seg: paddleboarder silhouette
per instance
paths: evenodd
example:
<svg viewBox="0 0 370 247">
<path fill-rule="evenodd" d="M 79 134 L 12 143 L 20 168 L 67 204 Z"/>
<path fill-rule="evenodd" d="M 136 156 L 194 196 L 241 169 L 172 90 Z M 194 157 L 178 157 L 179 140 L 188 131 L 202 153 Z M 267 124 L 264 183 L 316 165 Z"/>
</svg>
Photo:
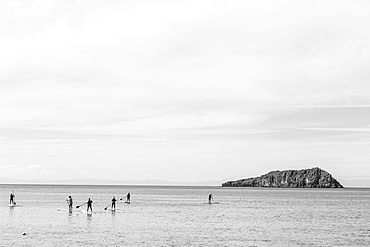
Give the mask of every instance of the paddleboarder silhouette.
<svg viewBox="0 0 370 247">
<path fill-rule="evenodd" d="M 212 194 L 209 194 L 208 198 L 208 202 L 211 204 L 213 200 Z"/>
<path fill-rule="evenodd" d="M 89 198 L 87 202 L 87 213 L 89 211 L 89 207 L 92 213 L 92 203 L 93 203 L 91 199 Z"/>
<path fill-rule="evenodd" d="M 116 207 L 116 201 L 117 201 L 115 197 L 112 198 L 111 209 L 113 210 L 114 209 L 115 211 Z"/>
<path fill-rule="evenodd" d="M 67 200 L 67 202 L 69 207 L 69 211 L 72 211 L 73 203 L 72 197 L 70 195 L 68 199 Z"/>
<path fill-rule="evenodd" d="M 10 202 L 11 206 L 13 203 L 15 205 L 16 204 L 14 200 L 15 195 L 14 195 L 13 191 L 10 195 Z"/>
</svg>

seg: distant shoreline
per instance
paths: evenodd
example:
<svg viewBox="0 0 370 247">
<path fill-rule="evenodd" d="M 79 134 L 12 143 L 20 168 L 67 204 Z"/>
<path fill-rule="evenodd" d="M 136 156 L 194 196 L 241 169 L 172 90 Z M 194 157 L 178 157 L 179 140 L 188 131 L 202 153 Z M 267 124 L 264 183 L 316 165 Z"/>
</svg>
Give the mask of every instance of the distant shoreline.
<svg viewBox="0 0 370 247">
<path fill-rule="evenodd" d="M 91 187 L 97 186 L 108 187 L 164 187 L 200 187 L 205 188 L 203 187 L 216 188 L 234 190 L 238 189 L 253 190 L 318 190 L 316 191 L 325 190 L 333 190 L 330 188 L 297 188 L 291 187 L 293 188 L 283 187 L 224 187 L 220 185 L 191 185 L 183 184 L 185 185 L 157 184 L 62 184 L 58 183 L 54 184 L 50 183 L 0 183 L 0 186 L 39 186 L 69 186 L 74 187 L 72 186 Z M 370 189 L 370 187 L 363 187 L 349 186 L 351 187 L 339 188 L 339 190 L 362 189 Z"/>
</svg>

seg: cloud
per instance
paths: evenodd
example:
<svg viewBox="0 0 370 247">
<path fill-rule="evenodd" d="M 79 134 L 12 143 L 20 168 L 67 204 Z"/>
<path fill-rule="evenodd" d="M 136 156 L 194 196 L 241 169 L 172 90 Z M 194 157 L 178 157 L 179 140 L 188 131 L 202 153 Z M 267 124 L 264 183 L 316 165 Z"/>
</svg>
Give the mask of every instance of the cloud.
<svg viewBox="0 0 370 247">
<path fill-rule="evenodd" d="M 344 1 L 298 2 L 294 1 L 187 1 L 83 1 L 4 1 L 0 2 L 0 132 L 2 149 L 12 151 L 14 155 L 2 156 L 4 164 L 22 163 L 23 157 L 18 157 L 18 150 L 22 149 L 25 157 L 36 157 L 34 162 L 44 164 L 54 168 L 49 161 L 55 162 L 62 167 L 68 163 L 70 169 L 76 160 L 68 154 L 74 153 L 84 170 L 92 162 L 105 164 L 106 155 L 98 153 L 108 141 L 107 150 L 120 161 L 110 160 L 119 168 L 123 159 L 121 145 L 133 154 L 130 159 L 134 164 L 141 162 L 150 165 L 155 162 L 159 175 L 167 171 L 160 169 L 162 159 L 168 165 L 180 162 L 167 159 L 167 150 L 171 148 L 182 158 L 184 164 L 193 162 L 215 164 L 221 157 L 206 156 L 197 150 L 205 139 L 210 143 L 209 154 L 222 153 L 227 142 L 230 156 L 226 158 L 240 165 L 239 170 L 245 169 L 242 162 L 255 161 L 266 154 L 266 145 L 271 152 L 278 150 L 276 157 L 283 160 L 293 148 L 305 160 L 305 141 L 309 140 L 310 150 L 315 150 L 315 144 L 325 141 L 344 143 L 351 140 L 366 147 L 366 129 L 368 125 L 368 108 L 356 107 L 369 105 L 370 32 L 366 24 L 370 22 L 369 3 L 365 1 L 348 2 Z M 36 174 L 42 174 L 40 167 L 12 166 L 5 171 L 25 174 L 27 169 Z M 150 140 L 162 137 L 172 138 L 154 153 Z M 36 148 L 36 144 L 46 148 L 51 153 L 59 154 L 61 161 L 48 157 Z M 137 135 L 136 146 L 125 139 L 129 135 Z M 68 139 L 73 148 L 67 149 L 60 139 Z M 192 149 L 195 161 L 182 151 Z M 150 161 L 144 159 L 142 153 L 152 153 Z M 296 150 L 289 141 L 302 144 Z M 93 160 L 88 159 L 92 149 L 96 155 Z M 89 143 L 88 148 L 80 144 L 81 139 Z M 253 150 L 255 154 L 246 154 L 245 149 Z M 220 163 L 216 171 L 223 175 Z M 267 157 L 262 163 L 272 163 Z M 333 147 L 332 156 L 338 151 Z"/>
<path fill-rule="evenodd" d="M 364 70 L 368 62 L 369 47 L 365 44 L 370 34 L 361 28 L 369 19 L 362 7 L 354 4 L 349 7 L 340 2 L 335 5 L 324 3 L 318 6 L 311 4 L 293 4 L 286 2 L 277 4 L 268 0 L 258 4 L 239 2 L 232 4 L 207 2 L 167 3 L 160 1 L 155 2 L 122 4 L 112 1 L 108 4 L 96 6 L 85 3 L 70 5 L 61 3 L 47 4 L 41 1 L 23 5 L 26 11 L 19 12 L 20 25 L 40 27 L 32 35 L 18 30 L 23 37 L 13 36 L 2 39 L 3 68 L 2 81 L 30 83 L 35 80 L 66 84 L 101 85 L 119 84 L 117 91 L 136 95 L 138 99 L 151 101 L 160 99 L 171 100 L 188 95 L 190 99 L 213 99 L 248 98 L 260 101 L 292 103 L 298 101 L 309 102 L 313 96 L 317 102 L 335 94 L 332 89 L 345 91 L 352 84 L 367 89 L 365 82 L 369 75 Z M 347 13 L 356 11 L 356 16 Z M 71 27 L 71 21 L 78 28 Z"/>
<path fill-rule="evenodd" d="M 21 178 L 21 179 L 28 178 L 43 178 L 53 173 L 53 172 L 47 169 L 40 165 L 33 164 L 33 165 L 22 166 L 20 165 L 16 165 L 0 166 L 0 171 L 2 175 L 2 176 L 6 177 Z"/>
</svg>

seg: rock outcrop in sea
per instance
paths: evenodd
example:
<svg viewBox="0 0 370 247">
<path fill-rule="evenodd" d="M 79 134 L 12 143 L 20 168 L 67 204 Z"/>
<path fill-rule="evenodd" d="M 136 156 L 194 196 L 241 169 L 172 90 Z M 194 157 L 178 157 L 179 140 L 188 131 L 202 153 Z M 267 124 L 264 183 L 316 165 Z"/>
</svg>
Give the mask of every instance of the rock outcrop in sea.
<svg viewBox="0 0 370 247">
<path fill-rule="evenodd" d="M 222 184 L 222 186 L 227 187 L 271 187 L 294 188 L 344 188 L 332 175 L 325 171 L 317 167 L 309 169 L 295 170 L 273 171 L 259 177 L 236 180 L 237 181 L 229 181 Z"/>
</svg>

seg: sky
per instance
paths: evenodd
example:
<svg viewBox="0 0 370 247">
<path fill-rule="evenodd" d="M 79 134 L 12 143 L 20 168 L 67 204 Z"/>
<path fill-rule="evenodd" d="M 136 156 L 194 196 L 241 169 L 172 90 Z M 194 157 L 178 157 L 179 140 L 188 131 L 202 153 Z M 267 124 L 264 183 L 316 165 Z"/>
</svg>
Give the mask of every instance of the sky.
<svg viewBox="0 0 370 247">
<path fill-rule="evenodd" d="M 19 179 L 46 179 L 58 181 L 64 179 L 158 180 L 179 182 L 224 181 L 258 176 L 273 170 L 299 169 L 319 167 L 329 172 L 344 185 L 351 180 L 365 180 L 370 187 L 370 31 L 370 2 L 358 0 L 306 1 L 286 0 L 239 1 L 201 0 L 172 1 L 158 0 L 149 1 L 111 0 L 100 1 L 54 0 L 0 0 L 0 177 Z"/>
</svg>

